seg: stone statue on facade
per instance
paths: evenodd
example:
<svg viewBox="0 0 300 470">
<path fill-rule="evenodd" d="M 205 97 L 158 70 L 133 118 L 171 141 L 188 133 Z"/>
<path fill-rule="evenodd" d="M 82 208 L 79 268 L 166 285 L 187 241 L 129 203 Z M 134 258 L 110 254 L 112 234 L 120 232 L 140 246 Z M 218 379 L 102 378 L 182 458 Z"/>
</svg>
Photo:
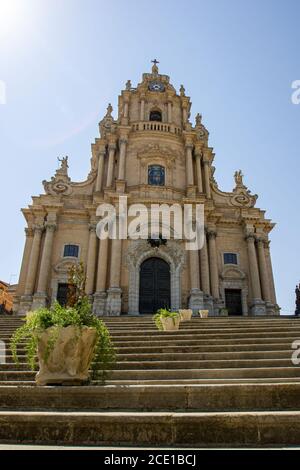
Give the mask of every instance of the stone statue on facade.
<svg viewBox="0 0 300 470">
<path fill-rule="evenodd" d="M 199 126 L 202 124 L 202 115 L 199 113 L 198 112 L 195 119 L 196 121 L 196 125 Z"/>
<path fill-rule="evenodd" d="M 129 79 L 126 83 L 126 90 L 129 91 L 131 90 L 132 86 L 131 82 Z"/>
<path fill-rule="evenodd" d="M 236 186 L 244 186 L 243 181 L 243 176 L 244 176 L 241 170 L 237 170 L 239 171 L 236 171 L 234 175 Z"/>
<path fill-rule="evenodd" d="M 69 169 L 68 162 L 68 156 L 67 156 L 60 159 L 58 156 L 58 162 L 62 163 L 61 164 L 60 168 L 57 170 L 56 174 L 63 175 L 68 175 L 68 167 Z"/>
<path fill-rule="evenodd" d="M 185 89 L 183 85 L 181 85 L 180 88 L 180 96 L 184 97 L 185 95 Z"/>
<path fill-rule="evenodd" d="M 300 282 L 298 286 L 297 284 L 295 291 L 296 295 L 296 306 L 295 315 L 299 316 L 300 314 Z"/>
</svg>

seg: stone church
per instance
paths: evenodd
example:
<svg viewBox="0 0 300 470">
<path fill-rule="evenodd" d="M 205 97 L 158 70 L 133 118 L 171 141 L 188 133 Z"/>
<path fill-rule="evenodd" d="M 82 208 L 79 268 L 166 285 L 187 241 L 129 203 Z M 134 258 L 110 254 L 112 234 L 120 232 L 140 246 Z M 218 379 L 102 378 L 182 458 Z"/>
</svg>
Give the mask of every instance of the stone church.
<svg viewBox="0 0 300 470">
<path fill-rule="evenodd" d="M 178 93 L 170 82 L 169 76 L 158 73 L 158 62 L 154 59 L 151 73 L 144 73 L 141 82 L 134 88 L 129 79 L 118 99 L 118 113 L 114 118 L 112 106 L 108 106 L 106 114 L 99 124 L 99 136 L 92 145 L 91 169 L 85 182 L 72 182 L 68 174 L 68 157 L 60 159 L 60 167 L 50 181 L 43 181 L 44 193 L 32 198 L 32 204 L 22 210 L 27 225 L 25 229 L 26 238 L 18 286 L 14 304 L 14 313 L 20 314 L 55 301 L 65 302 L 68 289 L 68 268 L 74 263 L 83 262 L 86 269 L 86 291 L 93 305 L 95 315 L 150 314 L 162 306 L 176 310 L 189 307 L 195 311 L 202 308 L 209 309 L 210 315 L 219 315 L 222 308 L 227 308 L 229 315 L 278 315 L 270 253 L 269 233 L 274 225 L 256 205 L 257 195 L 253 195 L 244 184 L 241 170 L 234 173 L 235 186 L 232 192 L 222 192 L 214 177 L 214 153 L 208 142 L 209 133 L 202 122 L 201 114 L 197 114 L 194 124 L 190 122 L 191 101 L 182 85 Z M 204 205 L 205 223 L 205 235 L 202 249 L 189 251 L 185 249 L 184 240 L 142 239 L 98 239 L 96 232 L 97 217 L 96 209 L 103 201 L 117 206 L 120 195 L 127 195 L 129 203 L 142 203 L 148 206 L 154 203 L 176 204 L 196 203 Z"/>
</svg>

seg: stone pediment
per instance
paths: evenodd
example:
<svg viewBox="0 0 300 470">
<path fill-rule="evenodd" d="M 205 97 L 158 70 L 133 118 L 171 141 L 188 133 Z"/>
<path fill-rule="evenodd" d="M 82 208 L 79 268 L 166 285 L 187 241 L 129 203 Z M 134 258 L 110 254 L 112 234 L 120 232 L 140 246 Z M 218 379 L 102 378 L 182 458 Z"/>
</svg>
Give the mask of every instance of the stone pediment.
<svg viewBox="0 0 300 470">
<path fill-rule="evenodd" d="M 232 265 L 227 265 L 229 266 L 225 266 L 220 276 L 222 280 L 242 280 L 246 277 L 244 272 L 236 266 Z"/>
<path fill-rule="evenodd" d="M 59 274 L 66 274 L 69 270 L 74 264 L 78 264 L 78 259 L 76 258 L 67 258 L 69 259 L 64 259 L 58 262 L 54 267 L 54 271 Z"/>
<path fill-rule="evenodd" d="M 175 161 L 178 156 L 174 151 L 170 152 L 168 148 L 159 146 L 158 144 L 152 144 L 154 145 L 148 144 L 150 145 L 145 146 L 138 150 L 137 156 L 141 161 L 143 165 L 150 161 L 155 162 L 164 161 L 167 167 L 171 167 L 174 165 Z"/>
</svg>

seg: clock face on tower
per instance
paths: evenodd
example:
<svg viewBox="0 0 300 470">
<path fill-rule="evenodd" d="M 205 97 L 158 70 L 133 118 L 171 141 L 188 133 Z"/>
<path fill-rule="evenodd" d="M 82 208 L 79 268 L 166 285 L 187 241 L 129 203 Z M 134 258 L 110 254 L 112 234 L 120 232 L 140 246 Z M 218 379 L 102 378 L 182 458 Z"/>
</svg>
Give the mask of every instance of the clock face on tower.
<svg viewBox="0 0 300 470">
<path fill-rule="evenodd" d="M 149 85 L 149 89 L 150 91 L 163 92 L 165 89 L 164 85 L 161 82 L 157 81 L 151 81 Z"/>
</svg>

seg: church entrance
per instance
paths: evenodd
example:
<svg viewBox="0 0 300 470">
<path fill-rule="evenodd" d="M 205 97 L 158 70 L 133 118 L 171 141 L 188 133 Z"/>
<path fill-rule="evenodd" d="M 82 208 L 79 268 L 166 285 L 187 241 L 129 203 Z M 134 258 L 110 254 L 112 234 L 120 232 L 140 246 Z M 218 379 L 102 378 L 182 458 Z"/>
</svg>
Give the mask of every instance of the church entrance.
<svg viewBox="0 0 300 470">
<path fill-rule="evenodd" d="M 170 268 L 167 262 L 166 262 L 160 258 L 149 258 L 143 262 L 140 268 L 140 278 L 139 301 L 139 312 L 142 314 L 153 314 L 160 308 L 170 308 L 170 299 L 171 295 L 170 282 Z"/>
<path fill-rule="evenodd" d="M 225 303 L 226 307 L 228 310 L 228 315 L 236 316 L 240 316 L 243 314 L 242 305 L 242 296 L 241 289 L 225 289 Z"/>
</svg>

